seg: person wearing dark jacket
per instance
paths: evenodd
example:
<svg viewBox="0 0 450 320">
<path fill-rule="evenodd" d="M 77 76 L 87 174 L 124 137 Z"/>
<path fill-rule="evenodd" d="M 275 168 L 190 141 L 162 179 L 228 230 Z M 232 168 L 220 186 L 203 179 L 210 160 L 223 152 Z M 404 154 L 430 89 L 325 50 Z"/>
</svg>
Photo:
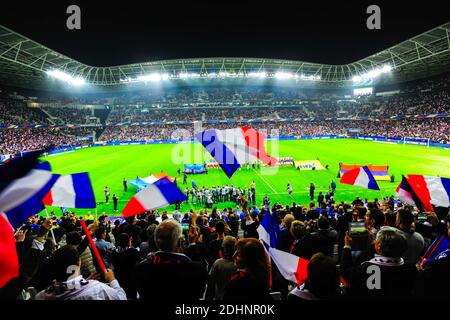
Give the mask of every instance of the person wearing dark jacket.
<svg viewBox="0 0 450 320">
<path fill-rule="evenodd" d="M 222 242 L 222 257 L 218 259 L 213 263 L 209 272 L 209 277 L 207 293 L 206 295 L 207 299 L 222 300 L 224 293 L 224 289 L 229 282 L 231 277 L 237 270 L 233 257 L 235 252 L 236 240 L 233 236 L 226 236 Z"/>
<path fill-rule="evenodd" d="M 198 262 L 192 262 L 190 258 L 183 254 L 179 253 L 180 249 L 180 239 L 182 236 L 182 227 L 178 222 L 172 219 L 168 219 L 159 224 L 155 232 L 155 241 L 159 251 L 151 255 L 145 260 L 135 267 L 132 274 L 134 284 L 139 294 L 139 300 L 156 301 L 163 297 L 169 297 L 176 300 L 189 300 L 196 301 L 202 297 L 206 286 L 207 278 L 207 270 Z"/>
<path fill-rule="evenodd" d="M 355 298 L 397 299 L 404 299 L 412 296 L 414 282 L 417 271 L 415 265 L 406 264 L 401 256 L 402 256 L 407 247 L 407 242 L 405 237 L 401 231 L 395 228 L 389 227 L 384 227 L 377 233 L 374 245 L 376 253 L 372 259 L 364 262 L 360 265 L 353 265 L 351 249 L 352 238 L 347 234 L 345 238 L 345 245 L 342 254 L 342 260 L 340 265 L 342 277 L 347 281 L 347 287 L 349 296 Z"/>
<path fill-rule="evenodd" d="M 292 246 L 295 240 L 293 236 L 290 231 L 292 222 L 294 221 L 294 216 L 291 214 L 286 214 L 283 219 L 282 222 L 282 229 L 281 229 L 279 234 L 278 249 L 286 252 L 290 252 Z"/>
<path fill-rule="evenodd" d="M 131 245 L 132 241 L 132 237 L 125 233 L 121 233 L 116 240 L 116 249 L 112 252 L 111 257 L 111 262 L 114 268 L 115 275 L 117 279 L 126 293 L 128 299 L 136 299 L 136 291 L 131 280 L 131 273 L 133 269 L 141 260 L 139 251 Z"/>
<path fill-rule="evenodd" d="M 239 221 L 238 217 L 236 217 L 235 213 L 231 211 L 231 214 L 229 210 L 228 217 L 228 224 L 231 230 L 233 236 L 236 237 L 238 236 L 239 228 Z"/>
<path fill-rule="evenodd" d="M 448 292 L 450 285 L 450 247 L 448 249 L 440 253 L 435 259 L 426 262 L 422 265 L 418 264 L 418 269 L 419 269 L 415 285 L 414 296 L 423 299 L 443 299 L 448 298 Z M 448 215 L 445 220 L 447 225 L 447 237 L 450 238 L 450 215 Z"/>
<path fill-rule="evenodd" d="M 231 277 L 230 281 L 224 290 L 223 301 L 271 301 L 270 288 L 270 277 L 271 269 L 268 255 L 263 245 L 259 240 L 252 238 L 246 238 L 238 241 L 236 245 L 236 251 L 234 255 L 234 259 L 238 269 Z"/>
<path fill-rule="evenodd" d="M 257 228 L 259 227 L 260 223 L 259 223 L 257 214 L 249 215 L 251 214 L 247 213 L 245 215 L 245 219 L 241 224 L 241 228 L 244 232 L 244 238 L 254 238 L 258 239 L 259 237 L 259 233 L 258 235 Z"/>
<path fill-rule="evenodd" d="M 132 236 L 132 244 L 135 248 L 139 247 L 141 242 L 142 242 L 142 235 L 143 231 L 141 227 L 137 225 L 137 221 L 135 216 L 125 218 L 126 222 L 121 225 L 119 229 L 121 232 L 119 233 L 127 233 L 131 238 Z"/>
<path fill-rule="evenodd" d="M 201 235 L 198 226 L 193 224 L 189 228 L 187 236 L 188 240 L 184 252 L 192 261 L 196 261 L 202 264 L 206 269 L 208 264 L 207 257 L 207 248 L 205 244 L 201 241 L 200 236 Z"/>
<path fill-rule="evenodd" d="M 216 223 L 215 228 L 216 238 L 211 241 L 208 247 L 208 263 L 210 267 L 211 267 L 216 260 L 223 257 L 222 248 L 222 243 L 225 236 L 225 223 L 221 220 L 220 220 Z"/>
<path fill-rule="evenodd" d="M 308 277 L 304 283 L 298 286 L 291 291 L 288 296 L 288 301 L 326 300 L 340 298 L 340 280 L 339 271 L 335 263 L 332 258 L 322 253 L 316 253 L 308 263 L 307 270 Z"/>
<path fill-rule="evenodd" d="M 334 251 L 334 246 L 337 242 L 337 232 L 333 229 L 330 226 L 328 218 L 324 216 L 321 216 L 318 220 L 318 228 L 317 232 L 312 233 L 312 235 L 322 236 L 327 242 L 326 248 L 326 252 L 322 252 L 324 253 L 331 257 L 333 257 Z"/>
</svg>

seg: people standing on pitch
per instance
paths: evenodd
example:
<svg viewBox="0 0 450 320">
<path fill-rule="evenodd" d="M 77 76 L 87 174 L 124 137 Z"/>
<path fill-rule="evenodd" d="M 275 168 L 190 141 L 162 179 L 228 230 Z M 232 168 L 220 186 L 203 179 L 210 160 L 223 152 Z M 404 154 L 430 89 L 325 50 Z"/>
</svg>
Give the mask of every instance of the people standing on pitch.
<svg viewBox="0 0 450 320">
<path fill-rule="evenodd" d="M 188 203 L 189 201 L 189 197 L 190 191 L 188 187 L 186 187 L 185 192 L 186 198 L 185 202 Z"/>
<path fill-rule="evenodd" d="M 331 189 L 334 196 L 336 188 L 336 183 L 333 179 L 330 186 L 331 186 Z"/>
<path fill-rule="evenodd" d="M 125 177 L 123 180 L 123 184 L 124 192 L 127 192 L 127 181 Z"/>
<path fill-rule="evenodd" d="M 177 171 L 178 176 L 179 178 L 181 174 L 181 170 L 179 167 Z"/>
<path fill-rule="evenodd" d="M 251 188 L 252 194 L 251 198 L 250 198 L 253 205 L 256 205 L 256 185 L 254 179 L 251 184 Z"/>
<path fill-rule="evenodd" d="M 310 200 L 312 201 L 314 200 L 314 196 L 315 186 L 312 182 L 310 183 L 309 192 Z"/>
<path fill-rule="evenodd" d="M 290 198 L 292 198 L 292 193 L 293 191 L 292 186 L 289 182 L 287 185 L 287 191 Z"/>
<path fill-rule="evenodd" d="M 187 184 L 187 175 L 188 174 L 184 173 L 183 178 L 183 185 Z"/>
<path fill-rule="evenodd" d="M 109 199 L 110 193 L 108 186 L 105 186 L 104 191 L 105 199 L 105 203 L 107 204 L 109 203 Z"/>
<path fill-rule="evenodd" d="M 114 211 L 117 212 L 118 210 L 117 211 L 118 203 L 118 198 L 116 194 L 113 194 L 113 201 Z"/>
<path fill-rule="evenodd" d="M 324 196 L 322 192 L 319 192 L 318 199 L 318 204 L 320 208 L 323 208 L 324 206 Z"/>
<path fill-rule="evenodd" d="M 270 200 L 267 194 L 264 197 L 263 201 L 263 205 L 268 209 L 270 209 Z"/>
</svg>

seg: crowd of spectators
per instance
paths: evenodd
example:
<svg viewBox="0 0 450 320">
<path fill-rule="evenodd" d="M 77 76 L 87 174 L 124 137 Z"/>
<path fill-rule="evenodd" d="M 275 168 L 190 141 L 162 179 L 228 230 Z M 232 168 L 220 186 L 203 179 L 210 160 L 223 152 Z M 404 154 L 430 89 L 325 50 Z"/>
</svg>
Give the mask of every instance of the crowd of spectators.
<svg viewBox="0 0 450 320">
<path fill-rule="evenodd" d="M 87 124 L 86 118 L 93 115 L 91 109 L 82 108 L 60 107 L 45 107 L 44 110 L 51 116 L 59 119 L 65 124 Z"/>
<path fill-rule="evenodd" d="M 415 209 L 404 205 L 393 197 L 370 201 L 358 197 L 351 203 L 337 202 L 331 193 L 306 205 L 271 203 L 266 195 L 262 204 L 251 206 L 246 195 L 237 200 L 237 209 L 218 207 L 187 212 L 175 211 L 170 218 L 167 212 L 152 211 L 122 220 L 102 214 L 97 220 L 90 212 L 83 217 L 67 211 L 62 217 L 32 217 L 16 231 L 16 245 L 20 263 L 20 274 L 0 289 L 0 299 L 73 300 L 140 300 L 155 302 L 163 296 L 175 301 L 221 300 L 226 301 L 269 301 L 276 299 L 293 301 L 341 299 L 375 299 L 446 298 L 450 280 L 450 249 L 440 252 L 436 259 L 422 261 L 421 257 L 435 237 L 450 238 L 450 217 L 448 208 L 436 208 L 435 212 L 418 213 Z M 278 233 L 274 245 L 277 249 L 304 259 L 307 263 L 306 279 L 300 283 L 295 283 L 282 276 L 276 262 L 270 258 L 259 238 L 258 228 L 267 214 L 272 214 Z M 83 234 L 80 222 L 83 218 L 107 269 L 101 270 L 87 239 Z M 379 277 L 373 280 L 374 269 L 378 269 Z M 351 226 L 356 224 L 361 227 L 354 231 Z"/>
<path fill-rule="evenodd" d="M 0 129 L 0 155 L 15 154 L 21 152 L 49 148 L 57 149 L 63 147 L 86 144 L 89 141 L 88 136 L 92 139 L 93 133 L 92 129 L 84 128 L 18 128 L 16 129 Z"/>
<path fill-rule="evenodd" d="M 15 125 L 24 125 L 43 124 L 47 124 L 48 122 L 44 115 L 38 112 L 35 109 L 26 107 L 21 103 L 10 101 L 0 101 L 0 125 L 6 125 L 4 126 Z"/>
<path fill-rule="evenodd" d="M 450 118 L 425 118 L 423 119 L 384 120 L 377 121 L 367 120 L 360 120 L 356 121 L 344 120 L 324 121 L 326 120 L 286 122 L 269 121 L 265 122 L 256 122 L 249 124 L 252 128 L 269 136 L 292 136 L 299 137 L 306 136 L 315 137 L 324 135 L 353 136 L 365 135 L 370 136 L 379 136 L 393 138 L 406 138 L 429 139 L 434 142 L 445 143 L 450 142 Z M 56 148 L 67 146 L 85 144 L 93 141 L 94 133 L 92 128 L 81 127 L 73 128 L 68 127 L 64 128 L 50 127 L 46 128 L 30 128 L 0 129 L 0 154 L 8 154 L 48 147 Z M 192 139 L 198 130 L 216 129 L 220 130 L 233 128 L 240 125 L 248 125 L 244 123 L 219 123 L 215 124 L 204 124 L 199 128 L 194 128 L 193 124 L 134 125 L 114 126 L 107 126 L 98 138 L 101 142 L 120 141 L 146 141 Z M 357 130 L 357 133 L 351 133 L 350 130 Z"/>
<path fill-rule="evenodd" d="M 257 122 L 248 124 L 253 128 L 264 133 L 269 136 L 306 136 L 335 135 L 348 135 L 350 130 L 359 130 L 358 135 L 380 136 L 392 138 L 412 138 L 429 139 L 433 141 L 444 143 L 450 141 L 450 120 L 446 118 L 427 119 L 414 119 L 392 120 L 376 121 L 362 120 L 354 121 L 346 120 L 324 121 L 326 120 L 316 121 L 280 122 Z M 194 125 L 190 124 L 176 125 L 166 125 L 160 125 L 108 126 L 99 139 L 103 141 L 175 140 L 193 138 L 194 134 Z M 247 125 L 244 123 L 218 123 L 216 124 L 202 124 L 202 130 L 213 129 L 219 130 L 233 128 L 239 125 Z"/>
</svg>

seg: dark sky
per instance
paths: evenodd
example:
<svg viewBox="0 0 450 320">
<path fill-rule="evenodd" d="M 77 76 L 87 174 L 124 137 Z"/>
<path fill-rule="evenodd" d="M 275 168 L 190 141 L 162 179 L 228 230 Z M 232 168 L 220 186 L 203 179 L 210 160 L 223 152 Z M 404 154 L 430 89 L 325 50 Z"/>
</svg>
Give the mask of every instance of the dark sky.
<svg viewBox="0 0 450 320">
<path fill-rule="evenodd" d="M 0 4 L 0 23 L 70 57 L 91 65 L 105 66 L 164 59 L 223 56 L 295 59 L 313 62 L 336 64 L 348 63 L 384 49 L 450 20 L 450 9 L 445 0 L 409 1 L 354 1 L 338 0 L 330 3 L 322 1 L 287 1 L 281 0 L 261 1 L 204 1 L 194 0 L 178 2 L 168 0 L 87 1 L 67 0 L 39 1 L 5 0 Z M 79 4 L 82 12 L 82 30 L 70 32 L 66 27 L 66 7 L 71 4 Z M 366 7 L 374 3 L 381 7 L 382 29 L 371 31 L 366 28 Z"/>
</svg>

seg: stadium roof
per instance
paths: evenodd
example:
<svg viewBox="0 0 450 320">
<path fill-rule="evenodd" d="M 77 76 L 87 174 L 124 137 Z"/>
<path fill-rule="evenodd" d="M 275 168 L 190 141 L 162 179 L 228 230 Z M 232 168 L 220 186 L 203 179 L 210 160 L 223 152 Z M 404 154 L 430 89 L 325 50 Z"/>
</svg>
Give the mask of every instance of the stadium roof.
<svg viewBox="0 0 450 320">
<path fill-rule="evenodd" d="M 225 57 L 209 58 L 196 58 L 154 61 L 116 66 L 92 66 L 81 63 L 57 52 L 0 25 L 0 84 L 35 89 L 49 89 L 49 78 L 47 71 L 60 70 L 74 77 L 81 77 L 87 83 L 96 87 L 107 87 L 116 88 L 130 85 L 131 80 L 151 74 L 165 75 L 172 80 L 178 81 L 184 75 L 195 74 L 200 79 L 238 77 L 246 78 L 250 75 L 266 74 L 269 78 L 275 75 L 288 75 L 296 79 L 295 83 L 306 85 L 340 87 L 354 84 L 352 80 L 356 76 L 360 76 L 372 70 L 388 65 L 392 68 L 389 76 L 382 77 L 384 83 L 393 83 L 411 80 L 450 71 L 450 22 L 446 23 L 366 58 L 348 64 L 340 65 L 320 64 L 300 61 L 254 58 L 229 58 Z"/>
</svg>

